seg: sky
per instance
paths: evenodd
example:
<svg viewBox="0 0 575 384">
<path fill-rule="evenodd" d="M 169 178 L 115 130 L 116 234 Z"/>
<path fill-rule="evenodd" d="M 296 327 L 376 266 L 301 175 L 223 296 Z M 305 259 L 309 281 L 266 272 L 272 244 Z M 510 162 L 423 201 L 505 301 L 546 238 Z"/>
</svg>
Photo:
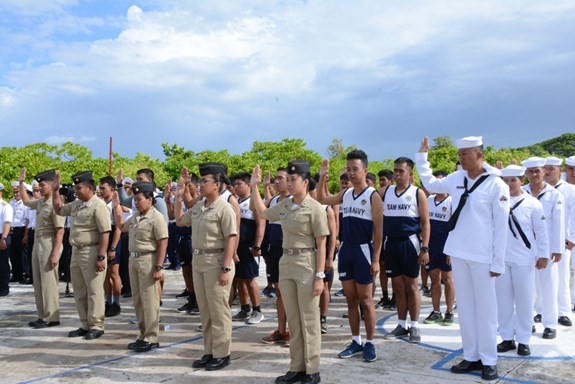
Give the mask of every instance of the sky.
<svg viewBox="0 0 575 384">
<path fill-rule="evenodd" d="M 55 144 L 71 141 L 90 147 L 96 157 L 107 157 L 110 135 L 114 141 L 114 151 L 130 158 L 139 152 L 163 159 L 161 143 L 177 144 L 193 151 L 228 149 L 232 154 L 249 151 L 254 141 L 278 141 L 284 138 L 302 138 L 308 147 L 323 155 L 334 138 L 365 150 L 372 160 L 414 155 L 422 137 L 483 135 L 485 144 L 497 147 L 527 146 L 575 130 L 575 1 L 459 0 L 381 0 L 266 1 L 262 0 L 0 0 L 0 146 L 20 146 L 40 142 Z"/>
</svg>

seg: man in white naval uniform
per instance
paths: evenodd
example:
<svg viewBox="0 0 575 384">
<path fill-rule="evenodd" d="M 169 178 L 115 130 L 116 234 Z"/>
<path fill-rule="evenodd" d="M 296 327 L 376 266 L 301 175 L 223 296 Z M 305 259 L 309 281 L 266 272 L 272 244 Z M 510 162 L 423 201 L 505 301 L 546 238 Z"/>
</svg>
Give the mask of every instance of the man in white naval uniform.
<svg viewBox="0 0 575 384">
<path fill-rule="evenodd" d="M 575 186 L 572 185 L 561 179 L 561 166 L 564 160 L 556 157 L 547 157 L 545 165 L 545 181 L 559 191 L 564 196 L 564 209 L 565 247 L 564 252 L 558 264 L 558 294 L 557 298 L 558 304 L 558 323 L 564 326 L 572 326 L 572 322 L 569 316 L 571 312 L 571 304 L 570 279 L 571 275 L 570 271 L 571 249 L 575 243 Z"/>
<path fill-rule="evenodd" d="M 571 156 L 565 159 L 564 175 L 563 173 L 561 178 L 566 180 L 569 185 L 575 185 L 575 156 Z M 572 311 L 575 312 L 575 278 L 574 277 L 571 290 L 572 306 Z M 566 247 L 570 252 L 575 245 L 568 242 Z M 573 269 L 575 270 L 575 257 L 572 256 L 571 260 Z M 571 220 L 575 221 L 575 217 Z"/>
<path fill-rule="evenodd" d="M 498 352 L 505 352 L 517 349 L 517 354 L 521 356 L 527 356 L 531 354 L 529 344 L 532 333 L 532 314 L 534 303 L 535 269 L 545 269 L 548 263 L 549 255 L 548 236 L 543 207 L 541 203 L 522 189 L 525 168 L 517 165 L 511 165 L 501 170 L 504 182 L 509 186 L 511 208 L 507 236 L 507 245 L 505 255 L 505 272 L 496 281 L 496 286 L 498 309 L 498 322 L 499 334 L 503 340 L 498 346 Z"/>
<path fill-rule="evenodd" d="M 454 209 L 450 223 L 450 230 L 443 252 L 451 258 L 458 308 L 464 358 L 461 362 L 451 367 L 452 373 L 465 373 L 481 369 L 481 377 L 485 380 L 493 380 L 497 378 L 497 311 L 495 287 L 495 278 L 505 271 L 504 256 L 510 205 L 509 189 L 500 178 L 501 172 L 483 161 L 483 144 L 482 137 L 467 137 L 457 141 L 458 154 L 462 169 L 453 173 L 442 179 L 435 178 L 427 160 L 427 154 L 429 147 L 429 138 L 425 137 L 416 156 L 416 162 L 422 182 L 426 189 L 432 193 L 448 193 L 452 196 Z"/>
<path fill-rule="evenodd" d="M 557 294 L 558 290 L 558 264 L 565 249 L 564 206 L 562 194 L 544 181 L 544 174 L 545 158 L 537 157 L 532 157 L 526 160 L 522 161 L 522 165 L 527 168 L 526 173 L 529 183 L 523 187 L 525 191 L 538 199 L 543 205 L 549 240 L 550 262 L 547 267 L 536 272 L 536 296 L 535 309 L 537 313 L 533 321 L 543 323 L 544 329 L 542 337 L 546 339 L 554 339 L 556 335 L 556 327 L 558 320 Z"/>
</svg>

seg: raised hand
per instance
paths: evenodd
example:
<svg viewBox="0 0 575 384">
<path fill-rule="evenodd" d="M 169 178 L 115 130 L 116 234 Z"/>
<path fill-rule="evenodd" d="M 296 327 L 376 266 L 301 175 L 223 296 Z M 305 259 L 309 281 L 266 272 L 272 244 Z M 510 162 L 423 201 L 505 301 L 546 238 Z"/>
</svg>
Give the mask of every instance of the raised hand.
<svg viewBox="0 0 575 384">
<path fill-rule="evenodd" d="M 320 178 L 327 176 L 329 172 L 329 160 L 327 159 L 323 159 L 320 166 Z"/>
<path fill-rule="evenodd" d="M 58 191 L 60 187 L 61 181 L 60 183 L 61 178 L 61 174 L 58 172 L 57 171 L 53 182 L 53 189 L 54 191 Z"/>
<path fill-rule="evenodd" d="M 123 183 L 124 176 L 123 175 L 123 170 L 119 168 L 116 180 L 117 184 L 119 185 Z"/>
<path fill-rule="evenodd" d="M 427 153 L 429 150 L 429 139 L 426 135 L 421 142 L 420 148 L 419 151 L 421 153 Z"/>
<path fill-rule="evenodd" d="M 257 186 L 261 183 L 262 177 L 261 170 L 259 164 L 258 164 L 254 167 L 251 178 L 250 183 L 251 186 Z"/>
<path fill-rule="evenodd" d="M 191 181 L 188 168 L 185 166 L 184 166 L 181 171 L 181 177 L 182 179 L 183 177 L 184 183 L 188 183 Z"/>
<path fill-rule="evenodd" d="M 117 191 L 114 191 L 112 198 L 112 207 L 115 208 L 120 205 L 120 201 L 119 196 Z"/>
<path fill-rule="evenodd" d="M 19 182 L 25 182 L 26 178 L 26 169 L 25 167 L 21 169 L 20 175 L 18 179 Z"/>
<path fill-rule="evenodd" d="M 265 186 L 269 186 L 271 183 L 271 176 L 269 171 L 267 172 L 266 172 L 264 180 L 264 184 Z"/>
</svg>

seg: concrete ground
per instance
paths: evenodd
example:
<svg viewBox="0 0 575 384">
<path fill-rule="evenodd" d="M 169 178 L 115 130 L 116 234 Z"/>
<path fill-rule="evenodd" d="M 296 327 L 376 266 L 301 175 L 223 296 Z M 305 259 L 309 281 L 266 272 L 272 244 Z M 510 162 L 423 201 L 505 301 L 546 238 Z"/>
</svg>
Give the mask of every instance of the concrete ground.
<svg viewBox="0 0 575 384">
<path fill-rule="evenodd" d="M 78 338 L 68 338 L 67 333 L 79 326 L 73 298 L 64 297 L 65 284 L 61 283 L 61 326 L 38 330 L 28 328 L 27 322 L 36 318 L 32 286 L 12 284 L 10 296 L 0 298 L 0 360 L 2 364 L 0 383 L 115 383 L 122 382 L 145 383 L 273 383 L 275 377 L 286 372 L 289 366 L 289 349 L 282 346 L 262 344 L 261 339 L 276 329 L 274 299 L 262 298 L 262 308 L 266 318 L 262 323 L 250 326 L 242 323 L 234 323 L 231 365 L 223 370 L 210 372 L 190 368 L 192 360 L 201 357 L 203 351 L 202 334 L 197 331 L 200 317 L 180 313 L 176 310 L 185 300 L 174 298 L 184 287 L 181 272 L 166 271 L 166 283 L 161 314 L 163 331 L 160 335 L 161 348 L 147 353 L 135 354 L 126 349 L 127 344 L 137 337 L 137 328 L 131 321 L 135 318 L 131 299 L 122 299 L 122 314 L 106 320 L 105 335 L 100 339 L 89 341 Z M 348 322 L 342 316 L 346 311 L 345 298 L 332 296 L 328 334 L 324 335 L 321 362 L 322 383 L 359 383 L 366 384 L 386 382 L 417 383 L 482 383 L 479 373 L 456 375 L 449 373 L 449 367 L 463 358 L 457 323 L 450 327 L 423 324 L 423 320 L 431 310 L 429 298 L 423 297 L 420 321 L 422 343 L 417 345 L 402 341 L 387 341 L 381 336 L 396 326 L 395 312 L 377 310 L 378 326 L 376 341 L 378 361 L 365 364 L 358 356 L 344 361 L 336 356 L 350 340 Z M 533 355 L 528 358 L 519 358 L 514 351 L 500 355 L 498 365 L 501 383 L 572 383 L 575 372 L 575 332 L 573 328 L 558 326 L 558 337 L 554 340 L 541 340 L 541 329 L 533 336 L 531 344 Z M 332 293 L 341 288 L 339 281 L 335 281 Z"/>
</svg>

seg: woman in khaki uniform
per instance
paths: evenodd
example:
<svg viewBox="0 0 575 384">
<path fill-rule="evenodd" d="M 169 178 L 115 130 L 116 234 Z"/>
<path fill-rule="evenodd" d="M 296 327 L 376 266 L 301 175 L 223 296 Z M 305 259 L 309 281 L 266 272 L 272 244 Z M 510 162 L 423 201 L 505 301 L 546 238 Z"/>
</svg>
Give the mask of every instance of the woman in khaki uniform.
<svg viewBox="0 0 575 384">
<path fill-rule="evenodd" d="M 123 214 L 117 192 L 114 193 L 113 205 L 115 222 L 122 232 L 129 232 L 129 270 L 131 290 L 140 333 L 136 341 L 128 345 L 128 349 L 138 352 L 145 352 L 160 346 L 158 342 L 160 309 L 160 298 L 158 285 L 163 273 L 163 262 L 166 252 L 168 237 L 168 228 L 164 216 L 154 208 L 155 200 L 154 196 L 155 184 L 151 182 L 137 182 L 132 185 L 135 205 L 138 212 L 132 215 L 127 222 L 123 222 Z"/>
<path fill-rule="evenodd" d="M 259 193 L 259 185 L 261 181 L 261 171 L 258 165 L 254 169 L 251 182 L 252 192 L 252 203 L 259 216 L 271 221 L 280 221 L 283 233 L 283 254 L 279 266 L 279 281 L 291 336 L 290 345 L 291 367 L 286 374 L 276 378 L 276 384 L 301 382 L 308 384 L 315 384 L 320 382 L 319 366 L 321 345 L 319 298 L 324 287 L 326 252 L 326 241 L 329 231 L 325 209 L 307 193 L 311 178 L 309 161 L 295 160 L 288 164 L 288 190 L 292 197 L 284 199 L 274 207 L 267 209 Z"/>
<path fill-rule="evenodd" d="M 219 197 L 224 185 L 225 165 L 218 163 L 204 163 L 199 165 L 201 178 L 200 182 L 202 199 L 184 214 L 182 210 L 182 201 L 183 185 L 179 185 L 174 205 L 174 215 L 178 226 L 192 226 L 192 235 L 193 257 L 192 262 L 194 290 L 200 311 L 204 341 L 204 354 L 202 358 L 193 362 L 193 368 L 206 368 L 206 370 L 217 370 L 229 365 L 230 361 L 232 322 L 228 301 L 235 270 L 232 259 L 235 252 L 237 229 L 236 214 L 231 205 Z"/>
</svg>

